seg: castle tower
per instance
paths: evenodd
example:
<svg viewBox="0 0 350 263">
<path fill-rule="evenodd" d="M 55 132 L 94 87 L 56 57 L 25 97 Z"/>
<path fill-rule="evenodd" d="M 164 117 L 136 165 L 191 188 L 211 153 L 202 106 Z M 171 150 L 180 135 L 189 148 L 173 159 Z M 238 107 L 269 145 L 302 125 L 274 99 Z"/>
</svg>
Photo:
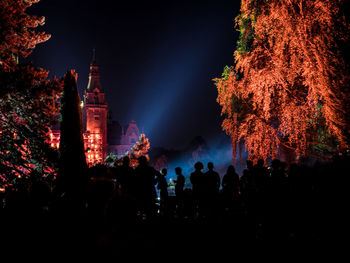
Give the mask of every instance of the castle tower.
<svg viewBox="0 0 350 263">
<path fill-rule="evenodd" d="M 91 164 L 95 163 L 99 163 L 103 161 L 107 155 L 108 146 L 107 141 L 107 117 L 108 107 L 107 102 L 105 98 L 105 94 L 103 90 L 100 82 L 100 78 L 98 66 L 96 62 L 95 55 L 95 51 L 93 51 L 93 58 L 90 67 L 89 79 L 87 87 L 84 94 L 84 104 L 85 130 L 86 128 L 85 137 L 85 144 L 87 149 L 88 163 Z"/>
</svg>

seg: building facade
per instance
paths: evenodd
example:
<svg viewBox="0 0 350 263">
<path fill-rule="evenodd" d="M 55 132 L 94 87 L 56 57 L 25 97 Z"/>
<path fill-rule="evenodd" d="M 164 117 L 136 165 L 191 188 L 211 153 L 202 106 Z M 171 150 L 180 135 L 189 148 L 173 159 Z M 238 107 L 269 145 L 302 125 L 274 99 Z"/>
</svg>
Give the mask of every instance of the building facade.
<svg viewBox="0 0 350 263">
<path fill-rule="evenodd" d="M 140 132 L 135 121 L 133 120 L 126 126 L 122 126 L 116 121 L 112 120 L 111 112 L 108 108 L 108 104 L 106 98 L 105 93 L 102 87 L 100 79 L 99 69 L 94 56 L 90 66 L 89 78 L 87 87 L 84 92 L 82 106 L 82 114 L 84 130 L 84 142 L 86 159 L 89 166 L 99 163 L 102 163 L 103 161 L 109 153 L 113 153 L 119 157 L 123 156 L 128 151 L 129 151 L 138 140 L 140 135 Z M 50 135 L 50 142 L 52 147 L 59 148 L 60 133 L 59 129 L 53 129 Z"/>
</svg>

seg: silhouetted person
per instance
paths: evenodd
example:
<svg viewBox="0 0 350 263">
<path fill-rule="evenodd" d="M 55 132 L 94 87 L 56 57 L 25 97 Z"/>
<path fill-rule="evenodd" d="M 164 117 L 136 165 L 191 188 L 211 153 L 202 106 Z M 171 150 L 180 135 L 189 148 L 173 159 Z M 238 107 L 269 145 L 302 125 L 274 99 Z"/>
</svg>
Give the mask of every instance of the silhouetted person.
<svg viewBox="0 0 350 263">
<path fill-rule="evenodd" d="M 121 193 L 123 192 L 116 190 L 110 200 L 107 203 L 105 211 L 106 219 L 107 222 L 110 227 L 118 229 L 118 235 L 122 234 L 126 234 L 135 223 L 136 221 L 136 205 L 134 199 L 130 198 L 131 197 L 126 194 Z"/>
<path fill-rule="evenodd" d="M 139 164 L 135 169 L 135 173 L 136 195 L 138 207 L 143 216 L 144 217 L 148 216 L 152 216 L 154 208 L 155 195 L 156 195 L 155 187 L 156 181 L 156 177 L 158 173 L 154 168 L 149 166 L 147 158 L 145 156 L 141 156 L 138 160 Z"/>
<path fill-rule="evenodd" d="M 241 192 L 240 198 L 242 202 L 242 205 L 244 205 L 245 209 L 249 210 L 253 202 L 252 202 L 254 197 L 255 191 L 255 185 L 253 176 L 253 163 L 251 160 L 247 160 L 246 163 L 246 168 L 243 170 L 242 175 L 240 178 L 240 194 Z"/>
<path fill-rule="evenodd" d="M 167 191 L 168 186 L 167 179 L 166 181 L 167 169 L 165 168 L 163 168 L 157 178 L 158 183 L 157 187 L 160 192 L 160 209 L 162 214 L 164 214 L 166 212 L 167 208 L 168 194 L 168 189 Z"/>
<path fill-rule="evenodd" d="M 201 200 L 203 189 L 203 175 L 202 171 L 204 167 L 202 163 L 200 162 L 196 162 L 194 166 L 195 171 L 191 173 L 190 178 L 190 179 L 192 186 L 192 192 L 194 204 L 194 209 L 197 210 L 200 202 L 201 202 Z"/>
<path fill-rule="evenodd" d="M 237 174 L 233 165 L 230 165 L 227 170 L 223 178 L 222 182 L 223 192 L 228 193 L 233 196 L 237 197 L 239 194 L 239 175 Z"/>
<path fill-rule="evenodd" d="M 275 192 L 275 191 L 279 191 L 281 186 L 284 175 L 284 171 L 282 171 L 281 163 L 279 159 L 273 159 L 271 163 L 269 179 L 269 185 L 270 189 L 268 190 Z"/>
<path fill-rule="evenodd" d="M 239 175 L 237 174 L 233 165 L 229 165 L 222 181 L 222 190 L 224 205 L 225 209 L 233 208 L 233 207 L 238 200 L 239 196 Z"/>
<path fill-rule="evenodd" d="M 287 216 L 288 207 L 287 196 L 287 190 L 285 184 L 286 180 L 285 174 L 284 167 L 279 159 L 274 159 L 271 163 L 270 170 L 270 174 L 268 178 L 268 182 L 266 186 L 266 190 L 264 194 L 264 197 L 266 201 L 264 206 L 265 208 L 264 214 L 265 222 L 265 226 L 266 231 L 269 235 L 269 237 L 274 239 L 279 240 L 288 234 L 284 231 L 286 230 L 286 223 L 289 216 Z"/>
<path fill-rule="evenodd" d="M 118 167 L 117 168 L 117 181 L 118 187 L 119 187 L 122 194 L 127 195 L 130 197 L 134 197 L 135 193 L 134 185 L 135 183 L 134 172 L 133 168 L 130 167 L 130 158 L 126 155 L 123 159 L 122 165 Z"/>
<path fill-rule="evenodd" d="M 256 192 L 261 193 L 263 192 L 266 185 L 267 180 L 268 176 L 268 171 L 266 167 L 264 165 L 264 161 L 263 159 L 259 159 L 253 169 L 253 175 L 254 185 Z"/>
<path fill-rule="evenodd" d="M 206 175 L 209 181 L 209 190 L 210 194 L 216 195 L 219 193 L 220 183 L 221 180 L 219 174 L 215 171 L 214 170 L 214 165 L 212 162 L 208 162 L 207 166 L 208 170 L 205 174 Z"/>
<path fill-rule="evenodd" d="M 104 216 L 106 205 L 109 200 L 113 195 L 115 190 L 115 185 L 113 180 L 111 176 L 107 176 L 107 168 L 101 165 L 97 165 L 89 169 L 91 176 L 91 180 L 87 199 L 88 207 L 88 214 L 92 222 L 95 222 L 96 225 L 104 222 Z"/>
<path fill-rule="evenodd" d="M 181 167 L 176 167 L 175 170 L 176 176 L 177 174 L 177 178 L 175 181 L 175 188 L 176 202 L 178 213 L 181 217 L 183 210 L 184 192 L 185 178 L 183 174 L 182 175 L 182 171 Z"/>
<path fill-rule="evenodd" d="M 253 163 L 251 160 L 247 160 L 246 162 L 247 166 L 243 171 L 243 173 L 240 179 L 240 191 L 243 197 L 243 198 L 248 197 L 248 196 L 252 191 L 254 188 L 253 169 Z"/>
<path fill-rule="evenodd" d="M 217 206 L 217 202 L 220 185 L 220 178 L 219 174 L 215 171 L 214 170 L 214 165 L 212 162 L 208 162 L 207 167 L 208 167 L 208 171 L 204 174 L 203 189 L 203 195 L 202 197 L 203 201 L 202 203 L 205 210 L 206 215 L 209 216 L 213 214 L 216 206 Z"/>
</svg>

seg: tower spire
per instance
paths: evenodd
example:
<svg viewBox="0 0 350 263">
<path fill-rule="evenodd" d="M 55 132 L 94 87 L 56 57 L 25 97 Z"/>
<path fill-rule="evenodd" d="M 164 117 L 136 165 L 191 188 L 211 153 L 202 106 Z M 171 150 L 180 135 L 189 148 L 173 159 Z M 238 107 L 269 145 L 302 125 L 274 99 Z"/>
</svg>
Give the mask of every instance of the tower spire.
<svg viewBox="0 0 350 263">
<path fill-rule="evenodd" d="M 93 55 L 92 56 L 92 60 L 91 64 L 96 64 L 96 49 L 94 48 L 92 49 Z"/>
<path fill-rule="evenodd" d="M 91 164 L 98 162 L 102 162 L 107 155 L 108 146 L 107 141 L 107 119 L 108 107 L 104 92 L 101 86 L 100 79 L 99 68 L 96 62 L 96 55 L 95 48 L 93 48 L 92 60 L 90 66 L 89 78 L 87 87 L 84 94 L 84 114 L 86 122 L 86 129 L 89 142 L 89 146 L 90 150 L 87 151 L 88 161 Z"/>
<path fill-rule="evenodd" d="M 92 60 L 90 65 L 89 80 L 87 88 L 87 90 L 92 91 L 96 89 L 97 89 L 100 91 L 102 91 L 102 87 L 101 87 L 99 71 L 98 66 L 96 60 L 96 52 L 95 48 L 92 49 L 93 53 Z"/>
</svg>

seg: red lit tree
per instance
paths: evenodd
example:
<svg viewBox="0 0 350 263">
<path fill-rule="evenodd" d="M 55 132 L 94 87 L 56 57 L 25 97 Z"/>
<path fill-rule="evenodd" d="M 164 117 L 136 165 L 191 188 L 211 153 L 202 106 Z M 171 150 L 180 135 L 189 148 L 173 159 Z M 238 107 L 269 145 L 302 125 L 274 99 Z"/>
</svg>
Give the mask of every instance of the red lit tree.
<svg viewBox="0 0 350 263">
<path fill-rule="evenodd" d="M 149 140 L 144 133 L 140 135 L 139 139 L 127 153 L 123 156 L 118 159 L 118 157 L 112 153 L 109 154 L 106 158 L 104 162 L 109 166 L 112 166 L 121 165 L 125 156 L 129 157 L 130 161 L 130 166 L 135 167 L 138 165 L 138 158 L 142 156 L 145 156 L 149 161 L 149 157 L 147 153 L 150 148 L 150 144 Z"/>
<path fill-rule="evenodd" d="M 250 159 L 273 157 L 278 156 L 280 146 L 290 149 L 299 154 L 323 158 L 327 156 L 315 155 L 315 145 L 324 146 L 332 152 L 348 149 L 350 142 L 350 91 L 348 53 L 349 43 L 349 25 L 343 12 L 344 0 L 274 0 L 270 1 L 254 0 L 242 0 L 240 15 L 235 19 L 240 36 L 235 53 L 235 66 L 225 68 L 221 78 L 215 80 L 218 91 L 217 101 L 222 107 L 222 113 L 225 118 L 222 125 L 224 130 L 230 135 L 235 149 L 238 142 L 243 138 Z"/>
<path fill-rule="evenodd" d="M 134 166 L 136 166 L 138 161 L 138 158 L 141 156 L 146 156 L 147 159 L 149 159 L 149 157 L 147 154 L 147 153 L 150 148 L 150 144 L 149 139 L 144 135 L 146 134 L 141 134 L 138 141 L 135 144 L 127 154 L 129 157 L 131 161 L 131 165 Z"/>
<path fill-rule="evenodd" d="M 45 24 L 45 17 L 39 17 L 27 14 L 25 10 L 33 4 L 41 0 L 2 0 L 0 3 L 0 65 L 3 70 L 12 70 L 18 63 L 19 57 L 26 57 L 30 54 L 37 44 L 47 41 L 50 37 L 50 35 L 43 32 L 38 32 L 32 29 Z"/>
<path fill-rule="evenodd" d="M 30 64 L 18 63 L 20 57 L 27 57 L 36 45 L 47 40 L 50 35 L 36 32 L 32 29 L 44 23 L 44 19 L 26 14 L 26 9 L 33 3 L 39 1 L 28 1 L 2 0 L 0 4 L 0 117 L 0 186 L 7 186 L 16 183 L 18 177 L 25 178 L 34 173 L 46 177 L 54 171 L 57 153 L 47 144 L 49 129 L 54 122 L 54 117 L 58 114 L 59 106 L 57 101 L 62 84 L 56 79 L 49 81 L 48 74 L 45 70 L 36 68 Z"/>
</svg>

